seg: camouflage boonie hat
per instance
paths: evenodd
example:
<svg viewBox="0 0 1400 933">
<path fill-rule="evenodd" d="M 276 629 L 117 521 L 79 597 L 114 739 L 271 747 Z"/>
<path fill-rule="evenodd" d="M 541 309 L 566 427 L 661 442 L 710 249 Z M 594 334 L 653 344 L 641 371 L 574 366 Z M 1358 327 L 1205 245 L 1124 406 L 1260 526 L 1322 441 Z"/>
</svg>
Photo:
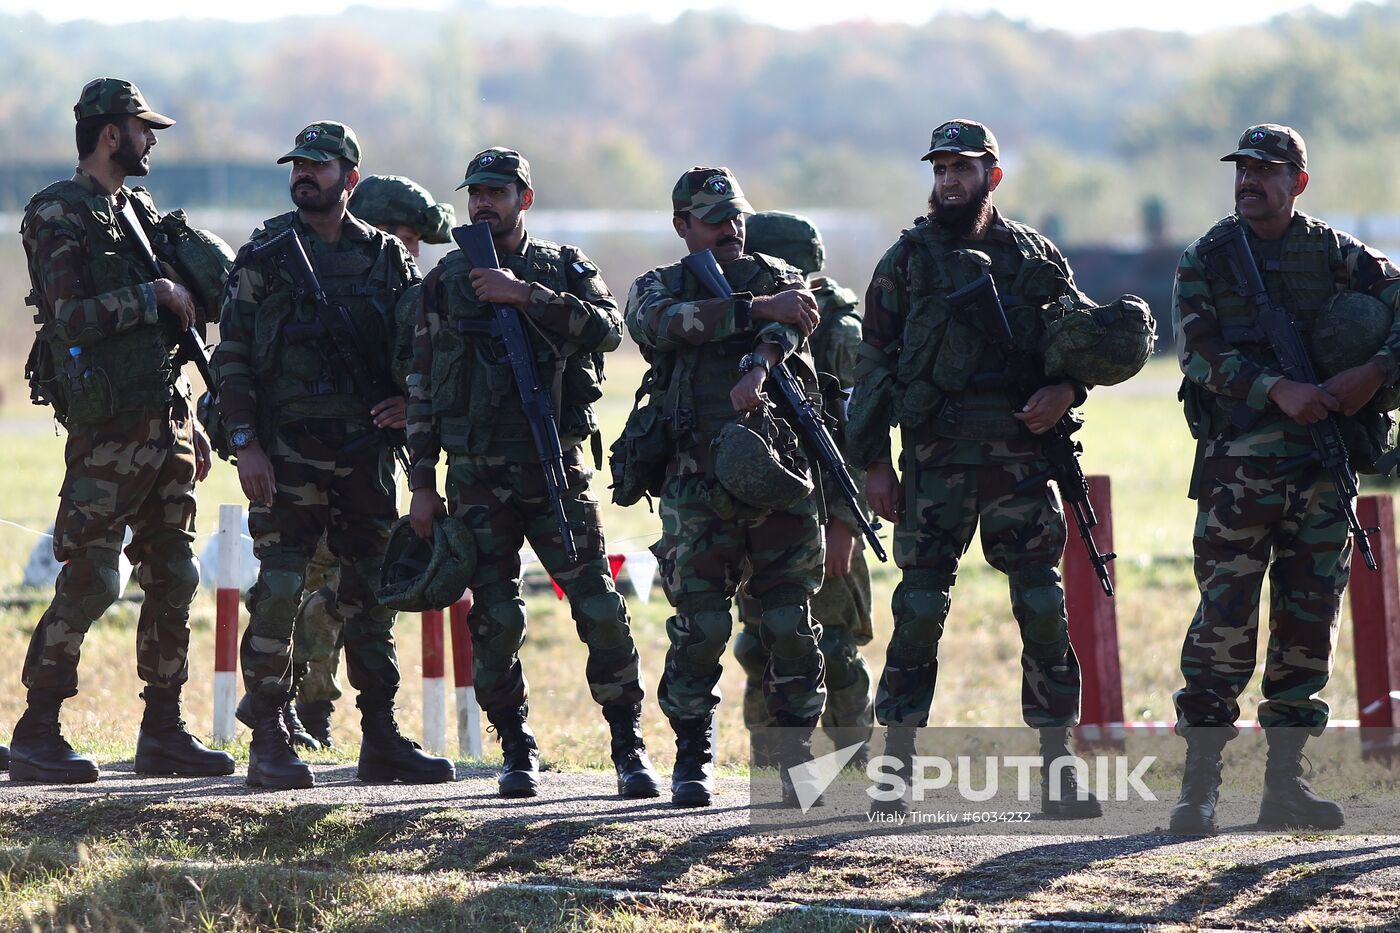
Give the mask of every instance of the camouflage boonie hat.
<svg viewBox="0 0 1400 933">
<path fill-rule="evenodd" d="M 390 175 L 372 175 L 362 178 L 353 191 L 348 203 L 348 209 L 356 217 L 372 225 L 382 227 L 407 226 L 417 232 L 425 243 L 447 243 L 450 239 L 450 228 L 455 224 L 455 213 L 452 204 L 436 203 L 426 189 L 406 177 Z"/>
<path fill-rule="evenodd" d="M 446 608 L 461 598 L 476 568 L 478 553 L 473 535 L 459 519 L 444 515 L 434 521 L 432 541 L 420 538 L 411 526 L 409 517 L 405 516 L 397 520 L 391 530 L 381 571 L 381 586 L 376 596 L 381 604 L 394 610 L 416 612 Z"/>
<path fill-rule="evenodd" d="M 322 162 L 343 158 L 355 165 L 359 164 L 361 156 L 360 148 L 354 131 L 347 125 L 334 121 L 317 121 L 304 128 L 296 137 L 293 149 L 276 161 L 280 164 L 297 159 Z"/>
<path fill-rule="evenodd" d="M 947 152 L 976 157 L 989 154 L 995 159 L 999 159 L 999 150 L 996 138 L 986 126 L 975 121 L 964 119 L 956 119 L 941 124 L 932 132 L 929 150 L 920 160 L 931 161 L 937 152 Z"/>
<path fill-rule="evenodd" d="M 1263 161 L 1291 163 L 1301 170 L 1306 170 L 1307 157 L 1305 144 L 1300 134 L 1291 127 L 1278 124 L 1261 124 L 1247 128 L 1239 139 L 1236 150 L 1222 157 L 1219 161 L 1236 161 L 1242 157 L 1252 157 Z"/>
<path fill-rule="evenodd" d="M 726 167 L 698 167 L 693 167 L 682 175 L 673 189 L 672 198 L 674 211 L 687 211 L 699 220 L 709 223 L 717 223 L 741 215 L 749 215 L 755 213 L 752 207 L 745 197 L 733 173 Z"/>
<path fill-rule="evenodd" d="M 508 186 L 520 180 L 527 188 L 532 187 L 529 163 L 519 152 L 499 147 L 492 147 L 478 153 L 470 162 L 463 182 L 457 186 L 457 190 L 476 184 Z"/>
<path fill-rule="evenodd" d="M 151 109 L 138 88 L 132 83 L 118 78 L 102 77 L 89 82 L 83 89 L 78 102 L 74 107 L 75 119 L 80 120 L 94 116 L 128 114 L 138 117 L 155 128 L 162 129 L 174 125 L 176 121 Z"/>
<path fill-rule="evenodd" d="M 818 230 L 810 220 L 800 215 L 781 211 L 763 211 L 752 216 L 746 223 L 745 251 L 751 253 L 760 253 L 777 257 L 796 267 L 805 275 L 812 275 L 821 270 L 824 263 L 824 247 Z"/>
</svg>

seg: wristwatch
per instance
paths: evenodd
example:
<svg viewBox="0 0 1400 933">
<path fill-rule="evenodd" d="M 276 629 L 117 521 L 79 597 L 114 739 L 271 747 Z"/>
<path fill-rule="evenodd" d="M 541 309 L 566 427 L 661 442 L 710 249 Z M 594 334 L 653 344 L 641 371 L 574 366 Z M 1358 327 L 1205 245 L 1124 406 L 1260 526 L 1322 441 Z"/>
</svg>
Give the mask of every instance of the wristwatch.
<svg viewBox="0 0 1400 933">
<path fill-rule="evenodd" d="M 762 355 L 755 352 L 750 352 L 741 358 L 739 365 L 740 372 L 745 375 L 754 368 L 761 366 L 766 372 L 770 371 L 769 361 Z"/>
<path fill-rule="evenodd" d="M 236 428 L 230 432 L 229 437 L 230 448 L 234 451 L 239 451 L 250 445 L 255 440 L 255 436 L 252 430 L 248 428 Z"/>
</svg>

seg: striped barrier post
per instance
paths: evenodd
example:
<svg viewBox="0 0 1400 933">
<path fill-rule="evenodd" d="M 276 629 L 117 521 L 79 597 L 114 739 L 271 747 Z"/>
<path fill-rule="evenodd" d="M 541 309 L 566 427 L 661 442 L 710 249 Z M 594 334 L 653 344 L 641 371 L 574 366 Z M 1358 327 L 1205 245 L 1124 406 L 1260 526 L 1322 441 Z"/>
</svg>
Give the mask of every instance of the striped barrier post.
<svg viewBox="0 0 1400 933">
<path fill-rule="evenodd" d="M 235 504 L 222 504 L 219 509 L 218 536 L 218 573 L 216 583 L 216 606 L 214 696 L 212 738 L 215 743 L 230 743 L 235 735 L 235 711 L 238 690 L 237 675 L 242 537 L 243 529 L 243 508 Z"/>
<path fill-rule="evenodd" d="M 1124 721 L 1122 686 L 1115 604 L 1113 598 L 1107 597 L 1071 521 L 1064 560 L 1064 586 L 1070 638 L 1081 666 L 1082 678 L 1081 720 L 1083 726 L 1103 726 Z M 1090 503 L 1098 521 L 1093 537 L 1101 553 L 1113 551 L 1113 525 L 1111 507 L 1111 483 L 1108 475 L 1087 476 Z M 1111 582 L 1117 579 L 1111 562 L 1108 568 Z M 1080 735 L 1087 740 L 1088 733 L 1081 727 Z"/>
<path fill-rule="evenodd" d="M 433 754 L 442 754 L 446 748 L 446 712 L 443 610 L 429 610 L 421 613 L 422 633 L 423 747 Z"/>
<path fill-rule="evenodd" d="M 1392 496 L 1387 495 L 1361 496 L 1356 503 L 1357 518 L 1363 528 L 1379 527 L 1380 533 L 1370 538 L 1378 566 L 1378 572 L 1370 571 L 1353 548 L 1349 586 L 1360 726 L 1391 729 L 1400 724 L 1400 580 L 1397 576 L 1396 528 Z"/>
<path fill-rule="evenodd" d="M 481 759 L 483 754 L 479 707 L 477 703 L 472 673 L 473 653 L 468 617 L 472 603 L 470 592 L 463 598 L 449 608 L 451 630 L 459 756 L 469 759 Z"/>
</svg>

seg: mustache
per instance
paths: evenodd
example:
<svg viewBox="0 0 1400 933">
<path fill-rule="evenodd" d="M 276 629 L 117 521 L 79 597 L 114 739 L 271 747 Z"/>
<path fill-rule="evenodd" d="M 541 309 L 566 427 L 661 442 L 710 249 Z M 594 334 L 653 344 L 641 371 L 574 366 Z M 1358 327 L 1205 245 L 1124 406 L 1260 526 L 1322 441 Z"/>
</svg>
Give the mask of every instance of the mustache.
<svg viewBox="0 0 1400 933">
<path fill-rule="evenodd" d="M 1246 194 L 1250 194 L 1262 197 L 1264 194 L 1263 190 L 1253 187 L 1243 187 L 1238 189 L 1236 194 L 1238 198 Z"/>
<path fill-rule="evenodd" d="M 743 240 L 735 235 L 728 235 L 717 241 L 716 246 L 724 246 L 733 245 L 742 246 Z"/>
</svg>

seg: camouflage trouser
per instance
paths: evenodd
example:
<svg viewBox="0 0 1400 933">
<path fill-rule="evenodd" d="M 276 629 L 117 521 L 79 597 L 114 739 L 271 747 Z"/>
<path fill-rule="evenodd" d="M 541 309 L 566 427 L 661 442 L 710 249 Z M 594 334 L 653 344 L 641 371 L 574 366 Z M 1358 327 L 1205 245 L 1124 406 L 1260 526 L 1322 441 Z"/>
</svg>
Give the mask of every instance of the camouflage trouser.
<svg viewBox="0 0 1400 933">
<path fill-rule="evenodd" d="M 261 565 L 258 580 L 247 599 L 250 621 L 242 641 L 241 659 L 246 690 L 284 696 L 293 690 L 292 647 L 295 618 L 305 587 L 307 566 L 324 534 L 331 554 L 339 561 L 339 585 L 328 608 L 342 627 L 350 682 L 360 693 L 379 698 L 393 695 L 400 680 L 392 632 L 394 612 L 379 605 L 375 596 L 390 526 L 396 517 L 393 464 L 390 453 L 361 427 L 331 419 L 303 419 L 280 426 L 270 452 L 278 486 L 273 506 L 251 505 L 248 524 Z"/>
<path fill-rule="evenodd" d="M 1068 637 L 1063 590 L 1058 568 L 1066 540 L 1065 517 L 1056 495 L 1045 485 L 1019 494 L 1013 491 L 1018 482 L 1040 470 L 1044 464 L 1021 462 L 974 465 L 939 464 L 906 456 L 905 463 L 917 463 L 904 474 L 906 508 L 894 536 L 895 561 L 904 573 L 892 600 L 894 628 L 876 698 L 877 717 L 882 724 L 926 726 L 934 692 L 938 668 L 937 653 L 958 565 L 979 525 L 984 555 L 991 566 L 1008 576 L 1012 612 L 1018 624 L 1022 642 L 1022 709 L 1024 721 L 1033 727 L 1069 726 L 1079 721 L 1080 668 Z"/>
<path fill-rule="evenodd" d="M 749 569 L 748 588 L 760 606 L 760 642 L 770 657 L 763 678 L 770 713 L 783 724 L 815 724 L 821 716 L 825 700 L 823 656 L 818 647 L 822 627 L 812 619 L 808 602 L 823 580 L 824 541 L 814 499 L 805 501 L 791 511 L 771 512 L 758 519 L 721 519 L 706 503 L 702 490 L 709 481 L 701 474 L 668 477 L 661 494 L 662 539 L 651 549 L 658 558 L 664 590 L 676 612 L 666 622 L 670 644 L 658 695 L 662 710 L 672 721 L 707 717 L 719 702 L 720 661 L 732 631 L 731 606 L 747 563 Z"/>
<path fill-rule="evenodd" d="M 825 661 L 825 684 L 827 696 L 821 724 L 829 731 L 840 730 L 843 743 L 850 730 L 859 729 L 868 735 L 873 722 L 870 670 L 858 647 L 871 641 L 871 581 L 863 549 L 858 543 L 848 576 L 826 577 L 819 591 L 811 599 L 809 611 L 822 628 L 819 645 Z M 761 607 L 744 586 L 738 598 L 739 616 L 742 628 L 734 643 L 734 655 L 745 671 L 744 716 L 746 726 L 776 726 L 763 693 L 763 678 L 770 658 L 760 638 Z"/>
<path fill-rule="evenodd" d="M 89 628 L 119 596 L 119 556 L 127 525 L 133 532 L 126 556 L 139 567 L 137 578 L 145 594 L 137 625 L 137 670 L 142 682 L 159 686 L 183 685 L 188 677 L 189 606 L 199 583 L 191 546 L 195 520 L 193 427 L 184 398 L 176 397 L 172 409 L 124 413 L 97 427 L 71 427 L 65 450 L 66 468 L 55 525 L 53 548 L 56 559 L 67 562 L 59 574 L 53 600 L 34 632 L 21 675 L 25 686 L 70 697 L 77 693 L 77 672 L 82 642 Z"/>
<path fill-rule="evenodd" d="M 518 654 L 525 638 L 526 620 L 521 592 L 520 548 L 527 539 L 535 554 L 567 596 L 578 636 L 588 648 L 585 674 L 593 699 L 599 704 L 640 703 L 645 696 L 625 601 L 615 589 L 606 554 L 599 504 L 588 488 L 593 472 L 582 465 L 580 448 L 574 447 L 564 453 L 568 493 L 564 500 L 565 515 L 577 529 L 574 538 L 580 560 L 572 565 L 565 561 L 562 538 L 547 494 L 543 471 L 534 456 L 452 457 L 446 482 L 450 511 L 473 532 L 479 556 L 470 584 L 475 599 L 469 618 L 474 654 L 474 678 L 479 704 L 486 711 L 517 709 L 529 695 Z"/>
<path fill-rule="evenodd" d="M 329 611 L 338 587 L 339 565 L 323 537 L 306 569 L 304 594 L 297 612 L 294 627 L 294 668 L 297 674 L 297 698 L 298 702 L 334 701 L 341 698 L 342 690 L 337 676 L 343 624 Z"/>
<path fill-rule="evenodd" d="M 1260 592 L 1267 568 L 1271 595 L 1268 645 L 1258 719 L 1263 726 L 1301 726 L 1320 731 L 1328 718 L 1328 705 L 1317 695 L 1329 678 L 1342 596 L 1349 577 L 1351 540 L 1336 488 L 1326 472 L 1312 466 L 1276 477 L 1277 459 L 1211 457 L 1202 463 L 1200 503 L 1194 537 L 1195 572 L 1202 597 L 1185 638 L 1180 662 L 1186 685 L 1174 695 L 1180 729 L 1188 726 L 1233 724 L 1241 714 L 1237 700 L 1254 673 Z"/>
</svg>

